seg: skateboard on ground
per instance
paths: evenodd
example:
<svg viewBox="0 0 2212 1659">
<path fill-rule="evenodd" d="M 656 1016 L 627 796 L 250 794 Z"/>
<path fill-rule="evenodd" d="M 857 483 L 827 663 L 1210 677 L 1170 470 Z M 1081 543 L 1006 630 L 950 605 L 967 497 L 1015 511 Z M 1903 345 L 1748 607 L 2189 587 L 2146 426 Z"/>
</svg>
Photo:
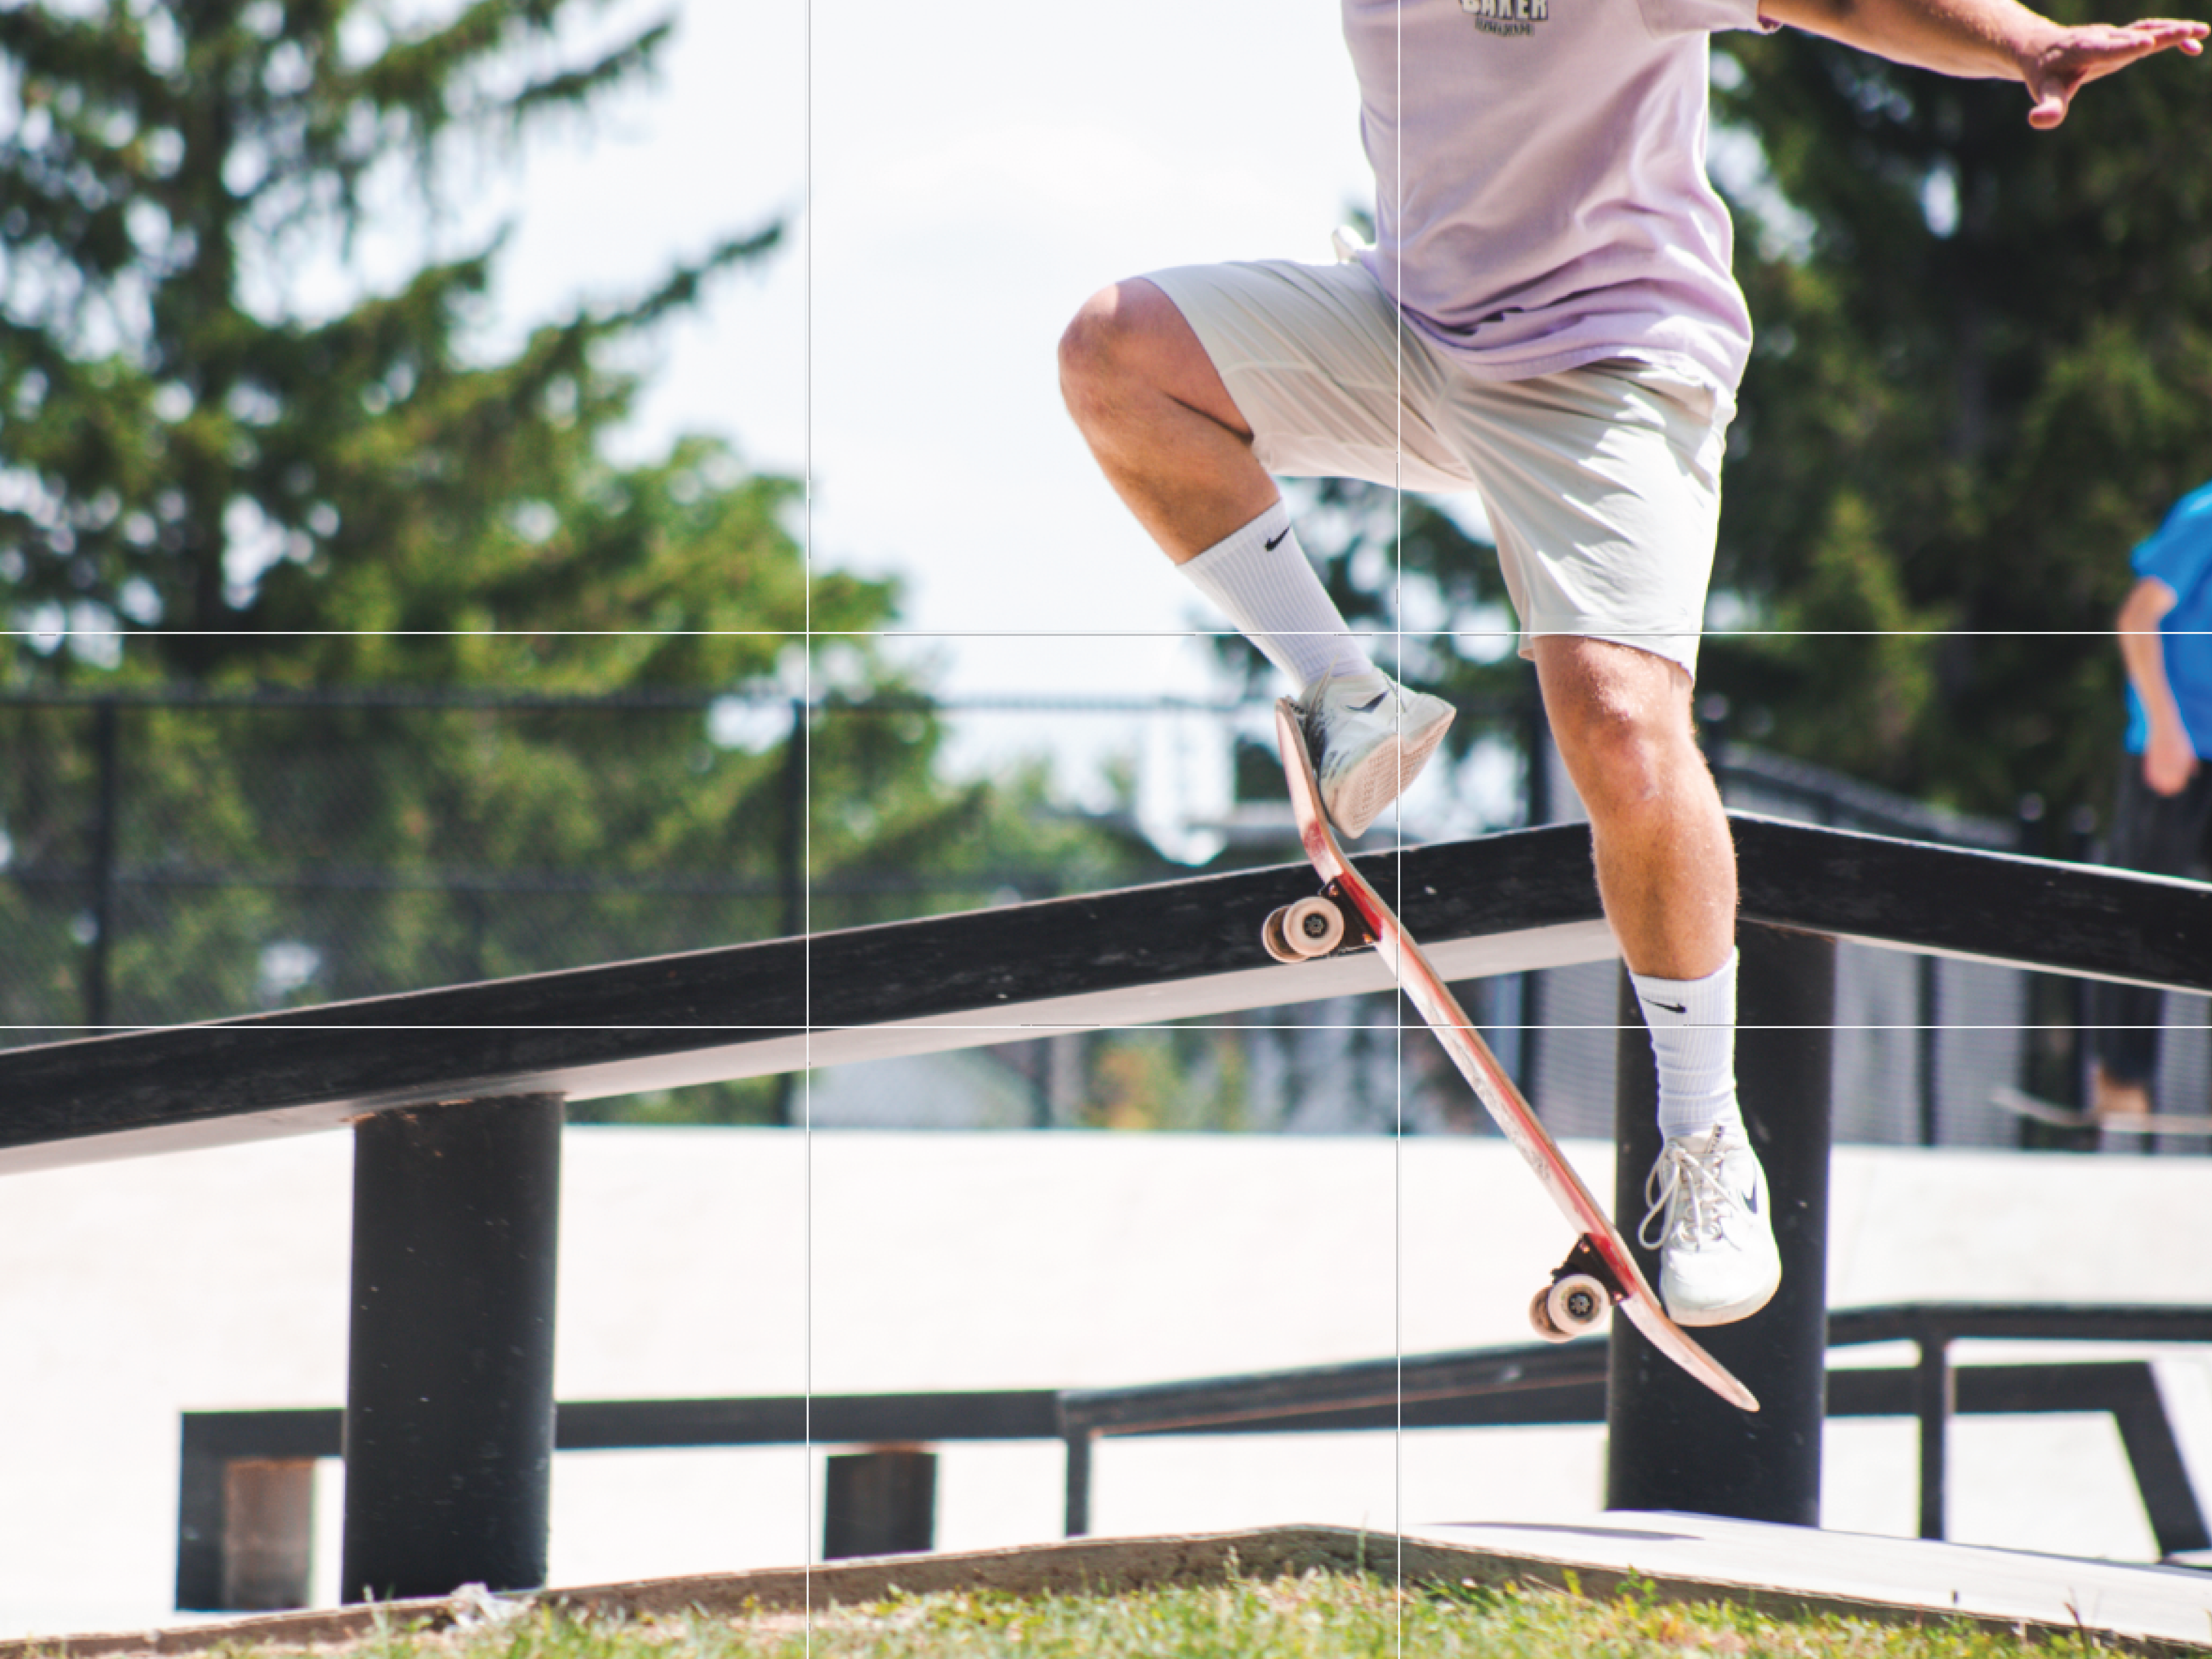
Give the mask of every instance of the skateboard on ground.
<svg viewBox="0 0 2212 1659">
<path fill-rule="evenodd" d="M 1347 860 L 1327 821 L 1311 757 L 1294 705 L 1285 698 L 1275 705 L 1277 736 L 1302 845 L 1325 886 L 1320 895 L 1275 910 L 1266 918 L 1261 939 L 1270 955 L 1286 963 L 1316 959 L 1348 950 L 1373 946 L 1498 1124 L 1580 1238 L 1531 1304 L 1528 1316 L 1540 1335 L 1562 1341 L 1595 1329 L 1615 1305 L 1656 1348 L 1715 1394 L 1748 1412 L 1759 1409 L 1755 1396 L 1667 1316 L 1623 1239 L 1389 905 Z"/>
<path fill-rule="evenodd" d="M 1991 1103 L 2015 1115 L 2057 1127 L 2076 1129 L 2095 1129 L 2114 1133 L 2212 1136 L 2212 1116 L 2164 1114 L 2103 1114 L 2066 1107 L 2003 1085 L 1991 1090 Z"/>
</svg>

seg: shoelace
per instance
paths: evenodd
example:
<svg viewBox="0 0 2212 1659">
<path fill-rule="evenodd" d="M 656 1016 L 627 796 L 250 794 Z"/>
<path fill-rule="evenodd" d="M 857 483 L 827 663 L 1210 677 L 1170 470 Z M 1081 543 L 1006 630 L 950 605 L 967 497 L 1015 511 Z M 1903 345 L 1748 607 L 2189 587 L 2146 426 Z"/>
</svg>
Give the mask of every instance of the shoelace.
<svg viewBox="0 0 2212 1659">
<path fill-rule="evenodd" d="M 1680 1140 L 1668 1143 L 1647 1179 L 1644 1193 L 1648 1208 L 1638 1230 L 1638 1238 L 1645 1249 L 1658 1249 L 1671 1235 L 1686 1243 L 1722 1237 L 1725 1216 L 1735 1205 L 1722 1180 L 1726 1130 L 1716 1130 L 1702 1158 Z M 1679 1194 L 1680 1211 L 1674 1212 Z"/>
</svg>

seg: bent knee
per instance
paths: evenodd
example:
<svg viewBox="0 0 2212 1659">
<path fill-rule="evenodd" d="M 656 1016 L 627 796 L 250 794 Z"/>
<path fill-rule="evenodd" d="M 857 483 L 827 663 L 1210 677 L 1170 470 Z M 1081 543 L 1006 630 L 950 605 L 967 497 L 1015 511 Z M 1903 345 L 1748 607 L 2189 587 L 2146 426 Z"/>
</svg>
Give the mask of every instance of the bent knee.
<svg viewBox="0 0 2212 1659">
<path fill-rule="evenodd" d="M 1580 763 L 1573 770 L 1585 795 L 1596 794 L 1606 803 L 1623 811 L 1632 809 L 1640 801 L 1656 799 L 1663 793 L 1669 772 L 1682 761 L 1670 734 L 1640 719 L 1594 720 L 1582 726 L 1572 739 L 1563 739 L 1563 747 L 1568 748 Z M 1589 802 L 1592 811 L 1600 810 L 1600 800 Z"/>
<path fill-rule="evenodd" d="M 1146 307 L 1137 290 L 1149 289 L 1149 284 L 1123 282 L 1099 290 L 1086 301 L 1064 330 L 1059 343 L 1059 369 L 1063 390 L 1071 404 L 1121 382 L 1141 378 L 1146 343 Z"/>
<path fill-rule="evenodd" d="M 1135 277 L 1101 289 L 1085 302 L 1061 335 L 1059 365 L 1064 393 L 1079 415 L 1083 404 L 1109 402 L 1135 393 L 1157 392 L 1223 420 L 1234 422 L 1234 409 L 1196 336 L 1175 303 L 1152 281 Z"/>
<path fill-rule="evenodd" d="M 1670 784 L 1684 769 L 1704 769 L 1705 763 L 1698 748 L 1686 708 L 1672 696 L 1639 696 L 1615 685 L 1590 689 L 1552 711 L 1553 733 L 1589 808 L 1595 814 L 1635 811 L 1644 803 L 1658 801 L 1668 794 Z"/>
</svg>

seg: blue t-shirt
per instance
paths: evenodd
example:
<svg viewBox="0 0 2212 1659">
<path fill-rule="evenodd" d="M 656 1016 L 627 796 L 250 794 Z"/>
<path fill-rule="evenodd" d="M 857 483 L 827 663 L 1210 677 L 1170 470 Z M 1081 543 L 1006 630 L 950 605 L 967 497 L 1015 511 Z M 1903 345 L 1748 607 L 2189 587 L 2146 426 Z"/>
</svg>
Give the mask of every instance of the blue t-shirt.
<svg viewBox="0 0 2212 1659">
<path fill-rule="evenodd" d="M 2138 576 L 2156 579 L 2173 592 L 2178 600 L 2160 623 L 2164 665 L 2183 720 L 2199 758 L 2212 757 L 2212 483 L 2186 495 L 2172 507 L 2157 532 L 2134 549 L 2130 564 Z M 2148 743 L 2148 720 L 2131 684 L 2128 690 L 2129 720 L 2125 744 L 2130 753 L 2142 754 Z"/>
</svg>

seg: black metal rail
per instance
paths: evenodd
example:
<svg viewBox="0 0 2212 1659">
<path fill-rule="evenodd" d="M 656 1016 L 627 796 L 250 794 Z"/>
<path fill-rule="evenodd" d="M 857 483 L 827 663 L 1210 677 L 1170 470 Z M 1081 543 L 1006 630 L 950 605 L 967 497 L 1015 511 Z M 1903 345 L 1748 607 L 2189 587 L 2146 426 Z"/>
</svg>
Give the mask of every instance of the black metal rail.
<svg viewBox="0 0 2212 1659">
<path fill-rule="evenodd" d="M 554 1421 L 553 1448 L 562 1452 L 812 1443 L 829 1446 L 1060 1437 L 1059 1396 L 1049 1389 L 878 1395 L 580 1401 L 558 1406 Z M 175 1604 L 182 1611 L 227 1611 L 225 1558 L 231 1531 L 227 1474 L 233 1462 L 295 1462 L 343 1457 L 347 1412 L 328 1407 L 182 1413 Z"/>
<path fill-rule="evenodd" d="M 1387 987 L 1382 964 L 1359 957 L 1285 968 L 1265 956 L 1255 919 L 1311 889 L 1310 871 L 1283 866 L 830 933 L 0 1053 L 0 1171 L 242 1139 L 347 1122 L 365 1110 L 532 1092 L 589 1098 L 897 1054 L 991 1045 L 1052 1029 L 1190 1018 Z M 1735 816 L 1744 920 L 1873 944 L 2201 992 L 2212 991 L 2212 886 Z M 1360 860 L 1447 972 L 1465 977 L 1609 956 L 1583 826 L 1562 824 Z"/>
<path fill-rule="evenodd" d="M 406 1158 L 431 1156 L 430 1109 L 495 1116 L 504 1102 L 555 1103 L 1006 1041 L 1060 1028 L 1149 1024 L 1385 988 L 1387 971 L 1370 955 L 1284 968 L 1260 946 L 1258 918 L 1313 887 L 1304 866 L 1249 872 L 900 924 L 0 1053 L 0 1171 L 356 1123 L 358 1145 L 382 1144 L 386 1115 L 422 1122 L 386 1186 L 404 1190 Z M 1713 1347 L 1768 1403 L 1755 1421 L 1692 1395 L 1674 1413 L 1671 1374 L 1617 1331 L 1608 1399 L 1613 1495 L 1771 1519 L 1817 1513 L 1827 1072 L 1808 1033 L 1825 1033 L 1834 939 L 2206 993 L 2212 990 L 2212 885 L 1735 816 L 1747 964 L 1741 1054 L 1751 1127 L 1790 1156 L 1770 1170 L 1790 1276 L 1781 1313 L 1714 1334 Z M 355 1329 L 384 1332 L 351 1365 L 388 1401 L 437 1398 L 435 1443 L 453 1455 L 408 1476 L 496 1494 L 496 1516 L 410 1583 L 377 1578 L 376 1589 L 440 1595 L 463 1582 L 520 1577 L 544 1540 L 544 1480 L 528 1465 L 552 1435 L 550 1382 L 508 1404 L 441 1389 L 434 1345 L 405 1340 L 406 1319 L 362 1317 L 380 1291 L 362 1266 L 419 1248 L 380 1206 L 355 1205 Z M 1361 860 L 1450 978 L 1609 957 L 1584 826 L 1559 825 Z M 1696 1443 L 1725 1477 L 1709 1487 L 1623 1484 L 1623 1447 Z M 471 1340 L 490 1352 L 532 1352 L 550 1340 L 550 1275 L 543 1297 L 507 1298 L 496 1319 L 470 1319 Z M 1950 1373 L 1923 1351 L 1920 1413 L 1939 1454 Z M 404 1516 L 356 1509 L 349 1481 L 348 1560 L 368 1530 L 403 1541 Z M 1650 1127 L 1625 1066 L 1619 1169 L 1633 1179 L 1633 1135 Z M 487 1156 L 475 1176 L 482 1196 L 554 1170 Z M 1761 1120 L 1763 1074 L 1771 1074 L 1797 1125 Z M 1942 1527 L 1939 1472 L 1923 1481 L 1923 1526 Z M 446 1280 L 460 1285 L 472 1268 L 464 1254 L 442 1261 Z M 508 1444 L 519 1449 L 487 1459 L 465 1449 Z"/>
<path fill-rule="evenodd" d="M 2109 1412 L 2116 1419 L 2161 1554 L 2212 1548 L 2212 1538 L 2149 1364 L 2142 1361 L 1953 1366 L 1949 1345 L 1973 1338 L 2182 1345 L 2212 1342 L 2212 1308 L 1926 1304 L 1834 1311 L 1827 1320 L 1829 1349 L 1909 1340 L 1919 1348 L 1918 1364 L 1906 1368 L 1831 1368 L 1826 1372 L 1826 1416 L 1916 1416 L 1920 1428 L 1920 1536 L 1944 1537 L 1948 1422 L 1955 1413 Z M 1068 1447 L 1067 1528 L 1072 1536 L 1088 1530 L 1091 1455 L 1094 1441 L 1105 1436 L 1604 1422 L 1607 1417 L 1607 1346 L 1595 1339 L 1555 1346 L 1538 1346 L 1062 1395 L 1061 1411 Z"/>
<path fill-rule="evenodd" d="M 1068 1535 L 1088 1531 L 1091 1455 L 1098 1438 L 1141 1436 L 1267 1434 L 1589 1424 L 1605 1420 L 1607 1344 L 1594 1337 L 1563 1345 L 1538 1344 L 1112 1389 L 579 1402 L 558 1407 L 553 1443 L 562 1451 L 811 1443 L 827 1447 L 1060 1438 L 1067 1449 L 1066 1503 Z M 2158 1548 L 2164 1556 L 2212 1548 L 2207 1522 L 2150 1363 L 2142 1359 L 1950 1365 L 1948 1347 L 1960 1339 L 2007 1339 L 2166 1345 L 2212 1343 L 2212 1308 L 1933 1304 L 1843 1310 L 1830 1317 L 1830 1349 L 1908 1340 L 1921 1346 L 1922 1364 L 1906 1367 L 1831 1367 L 1826 1374 L 1827 1417 L 1918 1417 L 1923 1452 L 1923 1536 L 1942 1538 L 1945 1432 L 1952 1415 L 2104 1413 L 2114 1418 Z M 233 1462 L 341 1456 L 345 1413 L 326 1409 L 185 1413 L 182 1428 L 176 1594 L 180 1610 L 220 1610 L 224 1577 L 226 1468 Z M 1941 1366 L 1945 1382 L 1932 1392 L 1925 1381 L 1929 1363 Z M 1935 1525 L 1926 1524 L 1932 1470 Z"/>
</svg>

